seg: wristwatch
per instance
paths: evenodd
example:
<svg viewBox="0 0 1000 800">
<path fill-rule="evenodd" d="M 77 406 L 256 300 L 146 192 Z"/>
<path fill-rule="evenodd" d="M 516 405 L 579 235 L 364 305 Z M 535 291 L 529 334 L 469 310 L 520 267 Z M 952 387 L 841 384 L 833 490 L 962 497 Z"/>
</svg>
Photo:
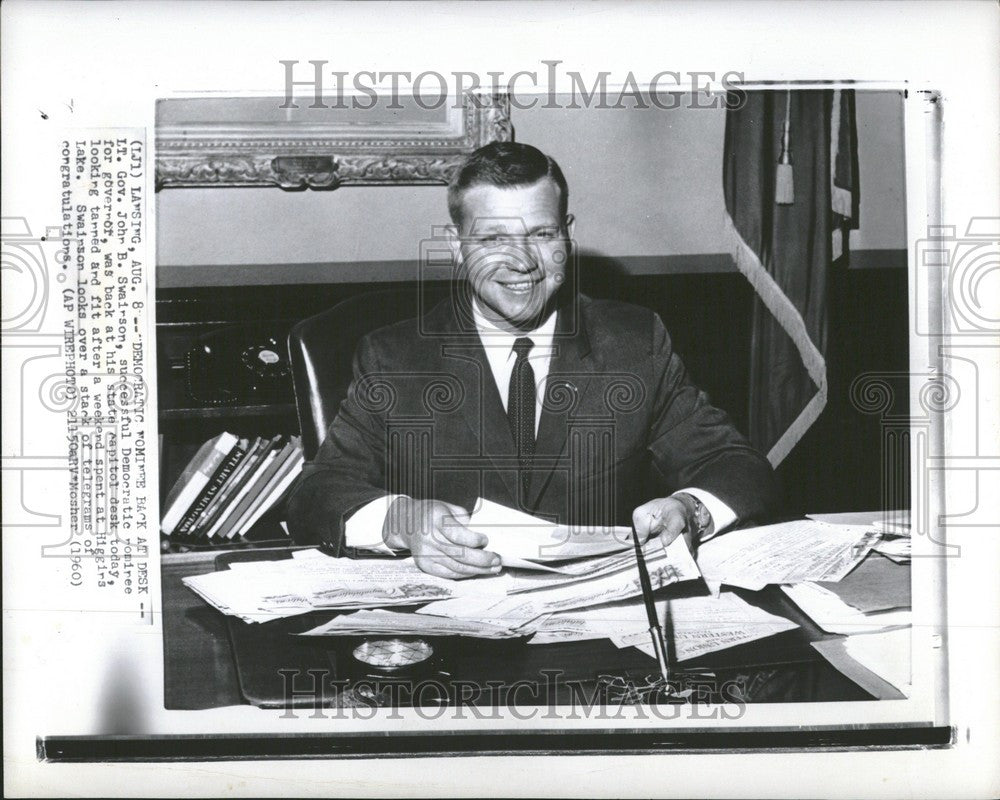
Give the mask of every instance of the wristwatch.
<svg viewBox="0 0 1000 800">
<path fill-rule="evenodd" d="M 710 513 L 703 503 L 695 496 L 686 492 L 678 492 L 671 496 L 679 500 L 685 507 L 688 525 L 693 527 L 694 541 L 698 542 L 709 532 L 713 525 L 713 521 Z"/>
</svg>

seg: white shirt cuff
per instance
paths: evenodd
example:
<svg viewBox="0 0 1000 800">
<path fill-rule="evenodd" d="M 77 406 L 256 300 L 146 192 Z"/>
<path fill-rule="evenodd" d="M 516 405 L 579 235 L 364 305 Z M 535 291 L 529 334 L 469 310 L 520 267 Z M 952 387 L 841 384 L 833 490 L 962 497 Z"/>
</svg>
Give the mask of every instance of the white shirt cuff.
<svg viewBox="0 0 1000 800">
<path fill-rule="evenodd" d="M 391 504 L 402 495 L 390 494 L 376 499 L 361 507 L 345 523 L 345 545 L 355 548 L 390 553 L 397 552 L 387 546 L 382 539 L 382 530 Z"/>
<path fill-rule="evenodd" d="M 731 508 L 710 492 L 696 488 L 686 488 L 679 491 L 690 495 L 698 499 L 705 507 L 713 520 L 712 532 L 703 536 L 701 541 L 705 541 L 729 527 L 736 521 L 737 517 Z"/>
</svg>

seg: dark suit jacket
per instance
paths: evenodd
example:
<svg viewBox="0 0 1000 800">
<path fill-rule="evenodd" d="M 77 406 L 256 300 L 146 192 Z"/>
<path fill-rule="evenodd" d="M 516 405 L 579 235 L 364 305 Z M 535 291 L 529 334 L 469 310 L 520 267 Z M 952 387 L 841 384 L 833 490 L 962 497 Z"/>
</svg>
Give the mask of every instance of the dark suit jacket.
<svg viewBox="0 0 1000 800">
<path fill-rule="evenodd" d="M 776 495 L 772 467 L 689 380 L 658 315 L 641 307 L 579 296 L 559 310 L 528 495 L 519 498 L 518 464 L 511 430 L 479 336 L 450 301 L 443 301 L 420 320 L 410 320 L 375 331 L 360 341 L 355 357 L 355 379 L 314 461 L 307 464 L 289 499 L 289 528 L 299 543 L 323 542 L 337 554 L 342 551 L 344 523 L 360 507 L 388 492 L 444 500 L 471 510 L 478 496 L 567 524 L 629 524 L 634 506 L 689 486 L 708 490 L 732 508 L 740 520 L 761 519 L 772 510 Z"/>
</svg>

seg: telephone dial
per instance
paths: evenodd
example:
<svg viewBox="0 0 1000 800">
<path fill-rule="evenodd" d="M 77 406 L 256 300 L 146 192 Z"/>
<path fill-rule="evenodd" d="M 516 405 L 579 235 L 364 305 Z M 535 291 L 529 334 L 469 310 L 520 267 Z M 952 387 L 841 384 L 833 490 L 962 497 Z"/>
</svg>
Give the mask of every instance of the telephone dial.
<svg viewBox="0 0 1000 800">
<path fill-rule="evenodd" d="M 235 326 L 222 329 L 200 336 L 195 345 L 186 355 L 186 392 L 190 400 L 201 405 L 220 406 L 291 401 L 292 390 L 285 331 Z"/>
</svg>

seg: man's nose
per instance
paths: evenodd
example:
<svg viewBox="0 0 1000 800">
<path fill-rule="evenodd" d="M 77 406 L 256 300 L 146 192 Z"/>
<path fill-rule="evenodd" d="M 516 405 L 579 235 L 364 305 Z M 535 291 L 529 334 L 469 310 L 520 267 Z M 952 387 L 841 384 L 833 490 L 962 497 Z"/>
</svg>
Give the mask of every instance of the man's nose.
<svg viewBox="0 0 1000 800">
<path fill-rule="evenodd" d="M 508 243 L 504 248 L 502 255 L 505 266 L 509 269 L 522 273 L 530 273 L 538 270 L 540 262 L 537 254 L 532 246 L 526 242 L 522 243 Z"/>
</svg>

